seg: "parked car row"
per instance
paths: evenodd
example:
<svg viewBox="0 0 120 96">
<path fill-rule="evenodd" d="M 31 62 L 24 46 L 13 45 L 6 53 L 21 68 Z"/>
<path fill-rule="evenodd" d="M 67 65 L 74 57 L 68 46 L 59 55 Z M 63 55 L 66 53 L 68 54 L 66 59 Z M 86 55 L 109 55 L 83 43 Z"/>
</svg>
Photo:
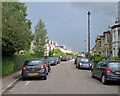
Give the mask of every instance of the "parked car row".
<svg viewBox="0 0 120 96">
<path fill-rule="evenodd" d="M 61 57 L 61 61 L 67 61 L 72 59 L 72 57 L 68 56 L 64 57 Z"/>
<path fill-rule="evenodd" d="M 107 60 L 103 60 L 99 62 L 98 63 L 93 65 L 93 64 L 90 63 L 88 59 L 80 56 L 76 56 L 74 63 L 76 66 L 76 68 L 81 69 L 90 69 L 91 71 L 91 76 L 92 78 L 96 77 L 100 79 L 103 84 L 108 84 L 110 80 L 111 81 L 119 81 L 120 83 L 120 61 Z"/>
<path fill-rule="evenodd" d="M 60 63 L 60 61 L 59 57 L 50 57 L 47 59 L 32 59 L 26 60 L 22 68 L 22 79 L 24 80 L 28 78 L 37 77 L 42 77 L 45 81 L 47 78 L 47 76 L 51 69 L 52 64 L 53 65 L 56 65 Z"/>
<path fill-rule="evenodd" d="M 72 59 L 71 57 L 62 57 L 60 60 L 59 57 L 50 57 L 46 59 L 32 59 L 26 60 L 22 68 L 22 79 L 24 80 L 28 78 L 37 77 L 42 77 L 45 81 L 47 78 L 47 76 L 51 69 L 52 64 L 53 65 L 56 65 L 60 63 L 62 60 L 67 60 L 65 61 Z"/>
</svg>

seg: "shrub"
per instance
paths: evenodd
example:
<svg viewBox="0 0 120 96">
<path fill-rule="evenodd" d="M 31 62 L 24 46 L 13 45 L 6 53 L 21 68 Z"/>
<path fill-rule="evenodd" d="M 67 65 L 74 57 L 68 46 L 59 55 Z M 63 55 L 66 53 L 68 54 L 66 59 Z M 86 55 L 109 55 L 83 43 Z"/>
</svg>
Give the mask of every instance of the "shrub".
<svg viewBox="0 0 120 96">
<path fill-rule="evenodd" d="M 9 57 L 2 57 L 2 75 L 6 75 L 12 73 L 14 68 L 14 62 L 10 60 L 12 59 Z"/>
<path fill-rule="evenodd" d="M 118 60 L 120 59 L 116 56 L 115 56 L 111 59 L 114 60 Z"/>
</svg>

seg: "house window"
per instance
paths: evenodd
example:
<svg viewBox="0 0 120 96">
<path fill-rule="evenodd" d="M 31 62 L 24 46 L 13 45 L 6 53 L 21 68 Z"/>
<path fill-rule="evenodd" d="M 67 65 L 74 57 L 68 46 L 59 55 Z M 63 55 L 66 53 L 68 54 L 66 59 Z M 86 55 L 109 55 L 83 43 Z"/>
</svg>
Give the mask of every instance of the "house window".
<svg viewBox="0 0 120 96">
<path fill-rule="evenodd" d="M 107 35 L 107 45 L 109 42 L 109 35 Z"/>
<path fill-rule="evenodd" d="M 107 58 L 109 55 L 109 51 L 107 49 L 106 54 Z"/>
<path fill-rule="evenodd" d="M 120 30 L 118 30 L 118 40 L 120 40 Z"/>
<path fill-rule="evenodd" d="M 104 51 L 102 51 L 102 55 L 104 56 Z"/>
<path fill-rule="evenodd" d="M 102 46 L 104 46 L 104 39 L 102 39 Z"/>
<path fill-rule="evenodd" d="M 116 41 L 116 37 L 115 30 L 114 31 L 114 41 Z"/>
</svg>

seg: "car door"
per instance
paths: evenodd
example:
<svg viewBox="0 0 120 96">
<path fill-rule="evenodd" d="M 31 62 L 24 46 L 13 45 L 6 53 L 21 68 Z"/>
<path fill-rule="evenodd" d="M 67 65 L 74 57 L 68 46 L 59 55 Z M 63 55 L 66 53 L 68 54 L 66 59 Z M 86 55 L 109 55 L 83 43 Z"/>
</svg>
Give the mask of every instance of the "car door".
<svg viewBox="0 0 120 96">
<path fill-rule="evenodd" d="M 98 62 L 94 69 L 94 75 L 97 77 L 99 77 L 100 72 L 100 68 L 102 64 L 102 61 Z"/>
<path fill-rule="evenodd" d="M 101 78 L 102 74 L 103 74 L 105 69 L 107 66 L 107 62 L 105 61 L 103 61 L 99 71 L 99 78 Z"/>
</svg>

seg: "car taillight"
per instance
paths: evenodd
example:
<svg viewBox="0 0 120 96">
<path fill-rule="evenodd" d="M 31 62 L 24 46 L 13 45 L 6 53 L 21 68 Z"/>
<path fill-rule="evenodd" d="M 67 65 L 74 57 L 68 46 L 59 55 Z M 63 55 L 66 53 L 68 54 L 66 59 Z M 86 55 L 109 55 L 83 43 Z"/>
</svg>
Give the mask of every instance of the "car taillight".
<svg viewBox="0 0 120 96">
<path fill-rule="evenodd" d="M 41 70 L 45 69 L 45 65 L 42 65 L 40 69 Z"/>
<path fill-rule="evenodd" d="M 105 69 L 108 73 L 112 73 L 110 69 L 109 68 L 105 68 Z"/>
<path fill-rule="evenodd" d="M 22 69 L 25 70 L 27 69 L 23 66 Z"/>
</svg>

